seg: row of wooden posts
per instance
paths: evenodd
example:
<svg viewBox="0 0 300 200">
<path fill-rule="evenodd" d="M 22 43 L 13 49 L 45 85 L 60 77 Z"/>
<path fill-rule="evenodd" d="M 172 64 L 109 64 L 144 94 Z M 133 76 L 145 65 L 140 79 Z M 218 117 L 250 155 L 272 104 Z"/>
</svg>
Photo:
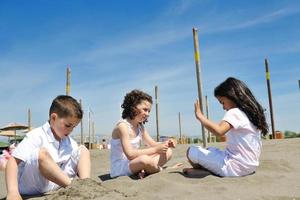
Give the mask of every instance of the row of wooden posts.
<svg viewBox="0 0 300 200">
<path fill-rule="evenodd" d="M 198 37 L 198 30 L 195 28 L 192 29 L 193 33 L 194 49 L 194 54 L 196 70 L 197 85 L 198 99 L 199 99 L 201 112 L 204 113 L 203 103 L 202 84 L 201 74 L 200 55 Z M 273 112 L 272 99 L 270 79 L 269 65 L 267 59 L 265 59 L 266 75 L 267 86 L 268 90 L 269 106 L 271 120 L 272 134 L 272 138 L 275 139 L 275 135 L 274 116 Z M 155 86 L 155 92 L 156 124 L 156 139 L 158 142 L 160 138 L 159 127 L 159 121 L 158 90 L 158 86 Z M 67 66 L 67 72 L 66 91 L 66 95 L 70 95 L 70 79 L 71 73 L 70 66 Z M 91 134 L 91 125 L 93 130 L 94 135 L 94 122 L 90 123 L 91 119 L 91 112 L 89 108 L 89 148 L 91 148 L 91 140 L 90 142 Z M 207 146 L 207 140 L 204 127 L 201 123 L 202 137 L 203 147 Z M 178 115 L 179 125 L 179 141 L 183 141 L 182 137 L 181 116 L 180 111 Z M 209 118 L 209 109 L 207 96 L 205 96 L 206 114 L 207 118 Z M 81 120 L 81 143 L 83 143 L 83 125 Z M 211 141 L 211 135 L 208 131 L 209 141 Z M 300 87 L 300 79 L 299 81 L 299 89 Z M 82 102 L 80 99 L 80 105 Z"/>
</svg>

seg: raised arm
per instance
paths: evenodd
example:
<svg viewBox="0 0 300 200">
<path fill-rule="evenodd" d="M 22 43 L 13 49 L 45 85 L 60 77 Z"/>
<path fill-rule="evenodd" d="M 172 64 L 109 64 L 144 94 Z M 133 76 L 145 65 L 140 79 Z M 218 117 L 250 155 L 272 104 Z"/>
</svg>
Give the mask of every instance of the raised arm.
<svg viewBox="0 0 300 200">
<path fill-rule="evenodd" d="M 17 177 L 18 171 L 18 164 L 22 161 L 16 158 L 12 157 L 7 162 L 5 177 L 7 190 L 7 200 L 17 200 L 22 199 L 19 192 L 18 185 L 18 181 Z"/>
<path fill-rule="evenodd" d="M 207 129 L 212 133 L 215 135 L 221 136 L 225 135 L 225 133 L 229 131 L 232 127 L 228 122 L 224 121 L 222 121 L 218 124 L 211 121 L 204 116 L 200 109 L 200 104 L 198 100 L 194 103 L 194 106 L 195 110 L 194 110 L 196 118 L 204 125 L 206 129 Z"/>
</svg>

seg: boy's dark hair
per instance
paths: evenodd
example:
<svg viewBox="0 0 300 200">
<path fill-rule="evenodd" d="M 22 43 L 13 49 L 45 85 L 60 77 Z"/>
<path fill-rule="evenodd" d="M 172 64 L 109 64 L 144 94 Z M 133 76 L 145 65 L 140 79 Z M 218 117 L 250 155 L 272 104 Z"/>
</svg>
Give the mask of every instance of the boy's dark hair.
<svg viewBox="0 0 300 200">
<path fill-rule="evenodd" d="M 50 107 L 49 113 L 49 117 L 52 113 L 56 113 L 60 118 L 72 117 L 76 117 L 78 119 L 82 119 L 83 113 L 81 106 L 73 97 L 66 95 L 58 95 L 53 101 Z"/>
<path fill-rule="evenodd" d="M 151 104 L 153 103 L 152 98 L 151 96 L 146 93 L 142 91 L 138 90 L 135 89 L 125 95 L 123 103 L 121 106 L 123 108 L 122 117 L 124 119 L 128 117 L 131 119 L 132 119 L 139 114 L 136 108 L 136 106 L 142 102 L 144 100 L 150 102 Z"/>
<path fill-rule="evenodd" d="M 245 83 L 235 78 L 231 77 L 225 80 L 225 81 L 215 88 L 214 93 L 215 97 L 220 96 L 226 97 L 235 103 L 238 108 L 244 112 L 252 123 L 261 131 L 264 136 L 268 133 L 268 126 L 265 118 L 264 111 L 262 107 L 257 101 L 251 91 L 246 85 Z"/>
</svg>

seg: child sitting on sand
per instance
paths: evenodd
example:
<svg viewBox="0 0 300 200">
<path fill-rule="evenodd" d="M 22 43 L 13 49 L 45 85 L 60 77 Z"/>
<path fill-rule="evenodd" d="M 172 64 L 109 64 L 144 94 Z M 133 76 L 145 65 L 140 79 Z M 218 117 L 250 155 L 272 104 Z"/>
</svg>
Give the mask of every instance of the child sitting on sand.
<svg viewBox="0 0 300 200">
<path fill-rule="evenodd" d="M 212 146 L 206 149 L 199 146 L 191 146 L 187 151 L 187 157 L 193 168 L 184 169 L 184 173 L 192 176 L 200 173 L 199 169 L 205 169 L 217 175 L 225 177 L 243 176 L 248 175 L 254 172 L 259 164 L 259 159 L 261 151 L 261 132 L 264 136 L 268 132 L 268 128 L 262 107 L 257 101 L 247 86 L 240 80 L 233 78 L 229 78 L 215 88 L 214 95 L 223 106 L 223 109 L 227 111 L 221 122 L 217 124 L 207 119 L 201 111 L 199 101 L 196 101 L 195 106 L 195 116 L 210 132 L 218 136 L 222 136 L 226 134 L 227 140 L 227 145 L 224 152 Z"/>
<path fill-rule="evenodd" d="M 90 158 L 89 151 L 83 146 L 78 146 L 76 142 L 69 136 L 75 126 L 76 127 L 82 118 L 83 112 L 79 103 L 73 97 L 62 95 L 54 99 L 50 108 L 49 115 L 49 121 L 42 126 L 33 130 L 26 134 L 26 136 L 13 152 L 12 157 L 8 160 L 6 170 L 7 199 L 21 199 L 20 194 L 32 195 L 39 194 L 54 190 L 60 186 L 65 187 L 71 184 L 71 180 L 77 175 L 81 178 L 86 178 L 90 177 Z"/>
<path fill-rule="evenodd" d="M 111 164 L 110 175 L 111 177 L 124 176 L 135 174 L 139 175 L 139 178 L 143 178 L 147 174 L 152 174 L 161 171 L 163 165 L 171 158 L 172 152 L 171 147 L 175 147 L 175 143 L 172 139 L 161 143 L 156 142 L 152 139 L 143 125 L 147 120 L 149 116 L 152 104 L 152 97 L 142 91 L 134 90 L 126 94 L 122 106 L 123 110 L 122 115 L 123 120 L 118 122 L 112 133 L 111 146 Z M 140 144 L 142 140 L 148 148 L 140 149 Z"/>
</svg>

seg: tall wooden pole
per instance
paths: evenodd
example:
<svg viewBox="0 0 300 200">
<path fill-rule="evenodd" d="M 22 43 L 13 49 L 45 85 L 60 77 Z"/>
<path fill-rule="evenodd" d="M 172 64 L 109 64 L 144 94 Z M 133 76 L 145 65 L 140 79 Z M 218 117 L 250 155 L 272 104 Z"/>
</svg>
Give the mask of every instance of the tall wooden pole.
<svg viewBox="0 0 300 200">
<path fill-rule="evenodd" d="M 66 77 L 67 75 L 66 84 L 66 95 L 70 95 L 70 80 L 71 72 L 69 64 L 67 67 L 67 73 Z"/>
<path fill-rule="evenodd" d="M 80 144 L 83 144 L 84 143 L 83 134 L 83 117 L 80 122 L 81 138 L 80 136 Z M 82 101 L 80 98 L 80 104 L 82 109 Z"/>
<path fill-rule="evenodd" d="M 122 115 L 123 111 L 122 104 L 121 103 L 119 109 L 120 107 L 119 113 L 120 111 L 120 119 L 122 119 Z"/>
<path fill-rule="evenodd" d="M 92 123 L 92 137 L 93 135 L 92 140 L 93 145 L 95 142 L 95 125 L 93 120 Z"/>
<path fill-rule="evenodd" d="M 180 140 L 179 144 L 183 143 L 182 142 L 182 134 L 181 121 L 181 114 L 180 111 L 178 115 L 179 125 L 179 142 Z"/>
<path fill-rule="evenodd" d="M 15 144 L 17 144 L 17 139 L 15 138 L 17 137 L 16 133 L 17 135 L 16 130 L 14 130 L 14 136 Z"/>
<path fill-rule="evenodd" d="M 194 47 L 195 60 L 196 70 L 197 83 L 198 89 L 198 97 L 200 104 L 200 109 L 203 114 L 203 112 L 202 89 L 201 72 L 200 59 L 200 55 L 198 41 L 198 32 L 196 28 L 193 28 Z M 206 139 L 205 130 L 203 124 L 201 124 L 202 132 L 203 147 L 206 148 Z"/>
<path fill-rule="evenodd" d="M 155 94 L 156 110 L 156 129 L 157 135 L 156 139 L 158 143 L 160 135 L 159 132 L 159 116 L 158 101 L 158 86 L 155 86 Z"/>
<path fill-rule="evenodd" d="M 90 123 L 91 119 L 91 114 L 90 109 L 89 107 L 88 114 L 89 112 L 88 119 L 88 127 L 89 141 L 89 149 L 91 149 L 91 121 Z"/>
<path fill-rule="evenodd" d="M 272 134 L 272 138 L 275 139 L 276 139 L 275 134 L 274 116 L 273 111 L 272 98 L 271 89 L 270 76 L 268 60 L 266 58 L 265 60 L 266 76 L 268 92 L 269 102 L 270 113 L 271 119 Z"/>
<path fill-rule="evenodd" d="M 206 116 L 208 120 L 209 118 L 209 108 L 207 95 L 205 96 L 206 108 Z M 208 135 L 207 133 L 207 135 L 209 139 L 208 140 L 210 143 L 211 141 L 211 134 L 209 130 L 207 130 Z"/>
<path fill-rule="evenodd" d="M 28 132 L 31 131 L 32 128 L 31 123 L 31 111 L 32 110 L 28 109 Z"/>
</svg>

